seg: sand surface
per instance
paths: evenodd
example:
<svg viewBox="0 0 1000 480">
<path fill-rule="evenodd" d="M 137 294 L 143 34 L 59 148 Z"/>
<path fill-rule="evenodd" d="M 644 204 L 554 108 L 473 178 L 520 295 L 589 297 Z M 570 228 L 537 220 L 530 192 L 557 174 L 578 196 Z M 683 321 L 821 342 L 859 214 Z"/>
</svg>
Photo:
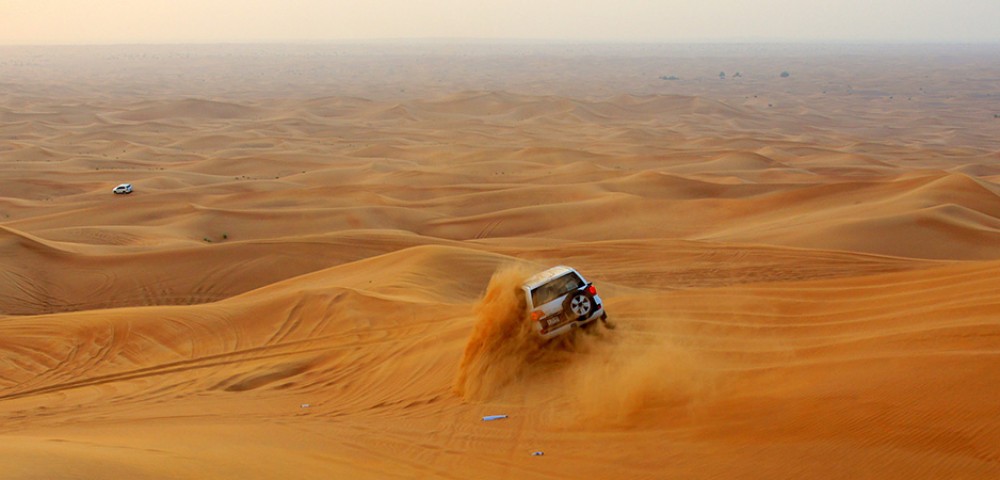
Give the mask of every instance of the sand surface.
<svg viewBox="0 0 1000 480">
<path fill-rule="evenodd" d="M 577 46 L 391 44 L 324 46 L 2 47 L 0 60 L 0 479 L 509 478 L 1000 478 L 1000 50 L 994 47 Z M 575 334 L 541 346 L 521 334 L 506 297 L 525 274 L 559 264 L 572 265 L 595 282 L 617 329 Z M 486 344 L 471 368 L 462 361 L 470 341 Z M 112 186 L 132 182 L 132 195 L 111 195 Z"/>
</svg>

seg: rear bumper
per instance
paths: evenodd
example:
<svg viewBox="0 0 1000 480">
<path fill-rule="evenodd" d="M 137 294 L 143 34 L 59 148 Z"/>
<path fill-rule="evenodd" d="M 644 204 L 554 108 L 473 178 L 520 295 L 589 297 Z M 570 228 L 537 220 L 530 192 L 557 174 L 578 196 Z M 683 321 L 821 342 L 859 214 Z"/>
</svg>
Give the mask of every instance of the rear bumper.
<svg viewBox="0 0 1000 480">
<path fill-rule="evenodd" d="M 567 333 L 573 329 L 578 328 L 600 319 L 604 320 L 608 317 L 601 304 L 597 304 L 594 312 L 589 316 L 583 319 L 567 322 L 557 326 L 550 330 L 543 330 L 539 323 L 535 322 L 535 329 L 542 338 L 546 339 L 550 339 Z"/>
</svg>

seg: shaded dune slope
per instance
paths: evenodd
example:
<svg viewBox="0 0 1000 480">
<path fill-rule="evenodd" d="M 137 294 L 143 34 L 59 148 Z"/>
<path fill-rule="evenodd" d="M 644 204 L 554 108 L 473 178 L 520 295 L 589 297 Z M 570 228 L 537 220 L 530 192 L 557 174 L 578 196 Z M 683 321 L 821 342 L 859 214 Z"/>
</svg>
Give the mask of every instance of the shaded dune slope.
<svg viewBox="0 0 1000 480">
<path fill-rule="evenodd" d="M 67 251 L 61 243 L 50 242 L 4 228 L 5 238 L 0 237 L 0 257 L 6 261 L 0 295 L 5 315 L 20 315 L 134 306 L 194 304 L 214 302 L 285 279 L 327 267 L 418 245 L 433 244 L 437 241 L 395 231 L 358 231 L 290 239 L 247 241 L 216 245 L 209 248 L 203 245 L 169 248 L 151 252 L 118 253 L 114 248 L 88 246 L 84 252 Z M 365 247 L 359 248 L 358 242 L 363 240 Z"/>
</svg>

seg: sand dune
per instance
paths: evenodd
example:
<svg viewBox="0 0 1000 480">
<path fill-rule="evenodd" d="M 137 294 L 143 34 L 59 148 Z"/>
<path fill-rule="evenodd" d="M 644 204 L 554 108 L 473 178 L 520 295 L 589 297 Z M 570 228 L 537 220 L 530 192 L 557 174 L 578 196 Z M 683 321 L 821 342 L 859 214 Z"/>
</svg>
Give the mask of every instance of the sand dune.
<svg viewBox="0 0 1000 480">
<path fill-rule="evenodd" d="M 190 119 L 205 120 L 220 120 L 245 118 L 253 115 L 256 111 L 251 107 L 234 103 L 194 98 L 190 98 L 181 100 L 164 102 L 143 102 L 138 105 L 127 107 L 125 111 L 118 113 L 115 118 L 126 121 L 137 122 L 147 122 L 167 119 L 176 120 Z"/>
<path fill-rule="evenodd" d="M 1000 192 L 994 99 L 976 79 L 997 76 L 991 52 L 956 46 L 937 61 L 920 50 L 813 52 L 776 49 L 760 56 L 707 49 L 703 57 L 665 47 L 588 47 L 579 53 L 421 49 L 371 53 L 358 46 L 202 46 L 184 50 L 122 46 L 79 50 L 52 46 L 44 63 L 29 62 L 36 50 L 9 49 L 0 109 L 0 428 L 0 478 L 994 478 L 1000 475 L 1000 404 L 996 403 L 1000 324 Z M 555 264 L 574 265 L 597 285 L 615 326 L 540 343 L 527 328 L 512 290 L 529 274 Z M 737 66 L 745 75 L 720 81 L 716 72 Z M 136 186 L 131 195 L 110 194 L 123 181 Z"/>
</svg>

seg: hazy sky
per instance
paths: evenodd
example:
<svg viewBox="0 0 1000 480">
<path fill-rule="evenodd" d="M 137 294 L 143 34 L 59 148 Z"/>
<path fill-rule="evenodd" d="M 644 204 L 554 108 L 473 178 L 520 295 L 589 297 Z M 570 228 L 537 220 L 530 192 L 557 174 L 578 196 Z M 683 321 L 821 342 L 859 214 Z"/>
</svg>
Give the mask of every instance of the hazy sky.
<svg viewBox="0 0 1000 480">
<path fill-rule="evenodd" d="M 467 38 L 587 41 L 785 41 L 1000 42 L 1000 0 L 0 0 L 0 44 L 65 44 L 330 41 L 362 39 Z"/>
</svg>

